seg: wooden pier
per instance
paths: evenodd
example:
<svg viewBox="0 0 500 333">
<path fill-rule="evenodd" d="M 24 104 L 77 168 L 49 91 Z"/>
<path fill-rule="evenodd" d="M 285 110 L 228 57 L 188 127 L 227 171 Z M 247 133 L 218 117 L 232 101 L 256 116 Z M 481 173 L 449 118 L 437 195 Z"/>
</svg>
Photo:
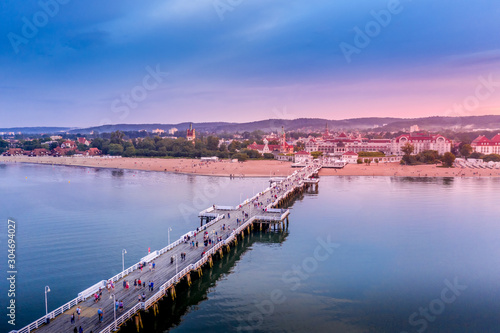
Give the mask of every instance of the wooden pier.
<svg viewBox="0 0 500 333">
<path fill-rule="evenodd" d="M 205 266 L 212 267 L 214 259 L 222 257 L 246 234 L 250 233 L 253 228 L 283 230 L 288 226 L 290 210 L 283 208 L 298 194 L 313 186 L 317 189 L 319 178 L 313 178 L 323 166 L 319 164 L 311 164 L 280 181 L 272 182 L 270 187 L 235 207 L 215 205 L 199 213 L 202 226 L 182 236 L 176 241 L 162 249 L 151 253 L 139 262 L 107 280 L 102 280 L 78 294 L 76 298 L 23 328 L 10 333 L 46 332 L 51 333 L 68 333 L 81 326 L 84 332 L 106 333 L 118 330 L 125 322 L 132 320 L 139 329 L 142 325 L 140 313 L 144 310 L 151 310 L 157 314 L 157 302 L 164 297 L 176 298 L 176 284 L 184 280 L 190 286 L 192 273 L 201 277 Z M 146 287 L 134 288 L 134 279 L 142 279 Z M 118 309 L 115 316 L 115 301 L 123 301 L 123 310 Z M 98 320 L 97 309 L 102 309 L 104 313 L 102 323 Z M 93 295 L 101 289 L 102 295 L 99 301 L 95 302 Z M 108 292 L 106 288 L 109 281 L 114 282 L 114 289 Z M 153 290 L 148 289 L 149 280 L 154 282 Z M 78 320 L 77 307 L 81 308 L 81 314 Z M 72 314 L 76 315 L 74 324 L 70 319 Z M 155 269 L 150 269 L 149 264 L 155 262 Z M 129 289 L 123 288 L 126 280 L 129 284 Z M 204 238 L 211 241 L 205 247 Z M 185 259 L 181 259 L 181 254 L 185 254 Z M 145 266 L 140 269 L 141 263 Z"/>
</svg>

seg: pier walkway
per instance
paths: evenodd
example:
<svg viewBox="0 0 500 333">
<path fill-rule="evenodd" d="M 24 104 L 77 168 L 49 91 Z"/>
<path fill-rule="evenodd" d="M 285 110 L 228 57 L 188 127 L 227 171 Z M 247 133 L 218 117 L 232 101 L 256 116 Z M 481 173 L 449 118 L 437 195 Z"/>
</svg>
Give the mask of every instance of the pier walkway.
<svg viewBox="0 0 500 333">
<path fill-rule="evenodd" d="M 136 264 L 107 280 L 100 281 L 82 292 L 74 299 L 25 327 L 12 333 L 24 333 L 36 331 L 38 333 L 68 333 L 81 326 L 84 332 L 105 333 L 115 331 L 139 311 L 148 309 L 166 295 L 175 298 L 175 285 L 183 279 L 190 285 L 192 273 L 202 275 L 202 266 L 207 264 L 212 266 L 214 255 L 222 256 L 224 251 L 229 252 L 230 247 L 256 224 L 262 227 L 284 228 L 290 210 L 277 208 L 283 205 L 298 192 L 309 186 L 318 186 L 318 179 L 311 179 L 321 168 L 321 164 L 310 164 L 282 180 L 272 183 L 270 187 L 235 207 L 215 205 L 199 213 L 201 227 L 189 232 L 176 241 L 162 249 L 151 253 Z M 140 279 L 145 283 L 145 287 L 134 288 L 134 279 Z M 123 301 L 123 310 L 118 309 L 114 315 L 115 301 Z M 104 311 L 103 320 L 99 322 L 97 312 L 100 307 Z M 94 302 L 94 294 L 102 290 L 100 301 Z M 113 281 L 114 289 L 109 292 L 106 288 L 108 281 Z M 148 289 L 149 280 L 154 282 L 153 290 Z M 79 320 L 76 311 L 78 306 L 82 310 Z M 70 316 L 75 313 L 75 323 L 71 323 Z M 128 281 L 130 289 L 124 288 L 124 281 Z M 155 262 L 155 269 L 150 269 L 149 264 Z M 145 263 L 145 267 L 141 270 L 140 263 Z M 205 246 L 204 239 L 211 241 Z M 185 259 L 180 258 L 185 252 Z M 50 322 L 46 323 L 48 317 Z"/>
</svg>

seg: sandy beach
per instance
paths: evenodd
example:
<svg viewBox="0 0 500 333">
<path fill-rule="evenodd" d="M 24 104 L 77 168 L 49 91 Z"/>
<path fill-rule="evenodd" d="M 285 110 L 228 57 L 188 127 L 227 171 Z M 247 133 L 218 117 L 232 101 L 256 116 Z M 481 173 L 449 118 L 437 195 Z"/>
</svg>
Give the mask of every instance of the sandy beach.
<svg viewBox="0 0 500 333">
<path fill-rule="evenodd" d="M 96 157 L 92 158 L 82 157 L 54 157 L 0 156 L 0 163 L 30 163 L 106 168 L 139 170 L 181 173 L 218 176 L 253 177 L 286 176 L 294 171 L 290 162 L 271 160 L 255 160 L 233 163 L 228 160 L 224 160 L 217 162 L 202 162 L 196 159 L 172 159 L 150 158 L 108 158 Z M 348 164 L 344 169 L 324 169 L 320 170 L 320 176 L 385 176 L 408 177 L 500 177 L 500 169 L 473 169 L 443 168 L 432 165 L 403 166 L 398 163 L 389 163 L 385 164 L 373 165 L 368 166 L 364 164 Z"/>
</svg>

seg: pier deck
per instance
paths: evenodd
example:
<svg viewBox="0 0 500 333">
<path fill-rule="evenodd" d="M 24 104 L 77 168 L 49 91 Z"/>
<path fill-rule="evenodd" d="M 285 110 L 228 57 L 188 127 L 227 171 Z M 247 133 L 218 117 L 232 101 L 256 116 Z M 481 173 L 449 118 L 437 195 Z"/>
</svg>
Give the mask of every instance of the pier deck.
<svg viewBox="0 0 500 333">
<path fill-rule="evenodd" d="M 129 319 L 137 312 L 148 308 L 172 290 L 180 279 L 199 269 L 206 263 L 212 260 L 211 256 L 224 248 L 232 242 L 253 223 L 279 224 L 289 217 L 289 210 L 273 208 L 278 206 L 295 191 L 311 183 L 308 179 L 319 171 L 322 165 L 310 165 L 294 173 L 278 183 L 235 207 L 213 206 L 199 213 L 199 217 L 207 223 L 195 230 L 190 232 L 168 246 L 141 259 L 141 262 L 154 262 L 156 266 L 154 270 L 150 270 L 148 264 L 141 270 L 138 263 L 108 280 L 112 280 L 116 286 L 110 293 L 106 289 L 106 280 L 102 281 L 80 293 L 77 298 L 49 313 L 50 323 L 45 325 L 45 316 L 20 330 L 11 332 L 23 333 L 36 331 L 38 333 L 62 333 L 73 332 L 74 327 L 82 327 L 84 332 L 111 332 Z M 116 311 L 116 322 L 113 315 L 114 299 L 124 302 L 124 309 Z M 103 289 L 101 301 L 95 302 L 93 295 L 100 287 Z M 146 287 L 134 288 L 134 279 L 140 279 L 146 283 Z M 205 231 L 213 242 L 205 248 L 203 240 Z M 99 323 L 97 311 L 100 307 L 104 312 L 103 321 Z M 76 307 L 82 308 L 80 319 L 76 316 Z M 148 285 L 150 280 L 154 282 L 154 290 L 150 291 Z M 123 288 L 124 280 L 129 281 L 130 289 Z M 70 323 L 70 316 L 75 313 L 75 324 Z M 138 299 L 144 292 L 146 301 Z M 185 253 L 186 258 L 181 261 L 181 253 Z M 191 241 L 198 242 L 198 247 L 192 245 Z M 317 185 L 317 179 L 312 182 Z M 172 257 L 176 258 L 172 264 Z"/>
</svg>

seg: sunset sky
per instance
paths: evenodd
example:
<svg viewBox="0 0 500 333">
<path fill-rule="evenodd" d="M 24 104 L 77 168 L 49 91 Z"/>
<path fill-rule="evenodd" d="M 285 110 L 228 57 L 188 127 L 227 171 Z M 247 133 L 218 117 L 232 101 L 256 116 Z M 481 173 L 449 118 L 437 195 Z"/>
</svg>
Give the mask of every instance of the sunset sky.
<svg viewBox="0 0 500 333">
<path fill-rule="evenodd" d="M 380 116 L 410 117 L 500 114 L 500 2 L 496 0 L 415 0 L 387 1 L 365 0 L 203 0 L 95 1 L 57 0 L 25 1 L 4 0 L 0 6 L 0 127 L 27 126 L 69 126 L 82 127 L 110 123 L 175 123 L 187 121 L 251 121 L 272 118 L 318 117 L 332 119 Z"/>
</svg>

